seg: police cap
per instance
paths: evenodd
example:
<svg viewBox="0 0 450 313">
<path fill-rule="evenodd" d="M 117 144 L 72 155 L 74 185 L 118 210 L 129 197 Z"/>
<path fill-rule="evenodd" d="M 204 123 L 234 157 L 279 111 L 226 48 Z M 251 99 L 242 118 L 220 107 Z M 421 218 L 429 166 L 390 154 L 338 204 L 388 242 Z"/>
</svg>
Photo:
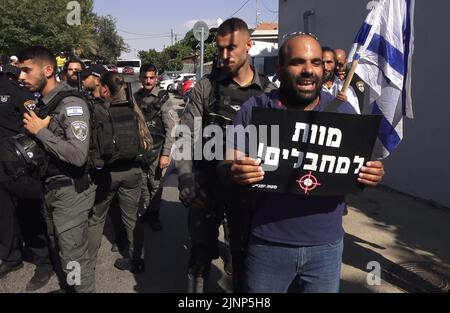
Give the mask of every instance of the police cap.
<svg viewBox="0 0 450 313">
<path fill-rule="evenodd" d="M 104 74 L 107 72 L 107 71 L 104 66 L 103 66 L 99 64 L 93 64 L 87 68 L 83 69 L 81 73 L 81 78 L 84 79 L 85 79 L 91 75 L 92 75 L 99 78 Z"/>
</svg>

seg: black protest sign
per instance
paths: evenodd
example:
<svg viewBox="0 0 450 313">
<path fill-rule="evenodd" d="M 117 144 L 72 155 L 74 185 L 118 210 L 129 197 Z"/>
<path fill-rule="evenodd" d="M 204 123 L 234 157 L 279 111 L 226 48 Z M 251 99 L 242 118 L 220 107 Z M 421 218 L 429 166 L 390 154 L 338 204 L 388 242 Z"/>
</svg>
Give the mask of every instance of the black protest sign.
<svg viewBox="0 0 450 313">
<path fill-rule="evenodd" d="M 299 194 L 313 196 L 326 196 L 343 195 L 364 189 L 363 185 L 357 182 L 357 177 L 360 169 L 370 159 L 380 123 L 380 116 L 372 115 L 361 115 L 283 110 L 260 108 L 253 108 L 252 119 L 252 124 L 258 135 L 252 137 L 257 138 L 257 156 L 250 153 L 250 157 L 261 159 L 265 175 L 263 181 L 250 187 L 254 190 Z"/>
</svg>

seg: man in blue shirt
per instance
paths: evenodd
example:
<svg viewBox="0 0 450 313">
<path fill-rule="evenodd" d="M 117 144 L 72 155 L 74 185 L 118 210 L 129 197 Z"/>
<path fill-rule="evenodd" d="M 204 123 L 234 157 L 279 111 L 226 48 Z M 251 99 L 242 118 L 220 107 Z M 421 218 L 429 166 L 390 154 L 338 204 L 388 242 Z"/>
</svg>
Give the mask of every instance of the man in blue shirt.
<svg viewBox="0 0 450 313">
<path fill-rule="evenodd" d="M 344 196 L 330 197 L 307 197 L 300 195 L 265 193 L 254 209 L 251 230 L 251 236 L 246 259 L 246 284 L 248 292 L 286 292 L 295 279 L 298 286 L 303 292 L 338 292 L 343 248 L 343 237 L 342 216 L 345 205 Z M 321 46 L 313 36 L 301 34 L 290 38 L 280 47 L 278 73 L 281 83 L 280 89 L 252 98 L 245 103 L 234 119 L 235 126 L 239 125 L 248 126 L 251 122 L 252 107 L 266 107 L 286 110 L 323 111 L 334 98 L 329 94 L 321 92 L 324 71 Z M 234 161 L 224 163 L 219 168 L 222 177 L 242 186 L 258 183 L 264 179 L 264 173 L 258 161 L 247 157 L 248 153 L 248 138 L 243 146 L 234 146 Z M 383 163 L 377 161 L 369 161 L 360 171 L 358 181 L 368 186 L 376 186 L 381 180 L 384 173 Z M 357 114 L 349 102 L 343 102 L 334 110 L 338 113 Z"/>
</svg>

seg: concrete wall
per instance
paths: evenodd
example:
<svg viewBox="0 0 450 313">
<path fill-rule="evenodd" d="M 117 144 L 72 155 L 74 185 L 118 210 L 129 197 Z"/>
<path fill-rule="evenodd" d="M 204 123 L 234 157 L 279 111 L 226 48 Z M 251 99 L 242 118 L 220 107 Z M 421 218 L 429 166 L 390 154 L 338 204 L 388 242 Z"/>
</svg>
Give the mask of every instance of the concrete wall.
<svg viewBox="0 0 450 313">
<path fill-rule="evenodd" d="M 413 60 L 412 90 L 415 119 L 404 121 L 404 139 L 396 151 L 385 161 L 386 173 L 384 183 L 398 190 L 450 207 L 450 185 L 447 185 L 450 174 L 450 103 L 447 86 L 450 82 L 450 42 L 448 35 L 450 31 L 450 1 L 439 0 L 429 1 L 417 0 L 415 14 L 415 52 Z M 357 32 L 368 12 L 365 6 L 371 1 L 351 0 L 330 1 L 326 0 L 279 0 L 279 15 L 280 39 L 286 34 L 295 31 L 303 31 L 303 13 L 308 10 L 315 10 L 315 15 L 311 18 L 310 31 L 318 36 L 321 44 L 336 48 L 340 47 L 349 50 Z"/>
</svg>

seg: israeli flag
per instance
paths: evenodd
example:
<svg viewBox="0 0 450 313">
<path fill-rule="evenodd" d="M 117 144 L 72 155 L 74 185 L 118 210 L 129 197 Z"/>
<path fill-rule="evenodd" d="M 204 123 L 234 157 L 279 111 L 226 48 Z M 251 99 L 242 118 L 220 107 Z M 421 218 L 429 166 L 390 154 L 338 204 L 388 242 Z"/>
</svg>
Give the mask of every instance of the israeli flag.
<svg viewBox="0 0 450 313">
<path fill-rule="evenodd" d="M 378 5 L 372 9 L 358 33 L 349 55 L 348 62 L 360 59 L 356 72 L 367 84 L 369 95 L 366 95 L 372 114 L 379 114 L 383 115 L 378 138 L 374 151 L 374 156 L 379 159 L 386 158 L 399 144 L 403 137 L 403 115 L 413 119 L 411 92 L 411 69 L 414 44 L 414 28 L 413 24 L 415 0 L 380 0 Z"/>
</svg>

